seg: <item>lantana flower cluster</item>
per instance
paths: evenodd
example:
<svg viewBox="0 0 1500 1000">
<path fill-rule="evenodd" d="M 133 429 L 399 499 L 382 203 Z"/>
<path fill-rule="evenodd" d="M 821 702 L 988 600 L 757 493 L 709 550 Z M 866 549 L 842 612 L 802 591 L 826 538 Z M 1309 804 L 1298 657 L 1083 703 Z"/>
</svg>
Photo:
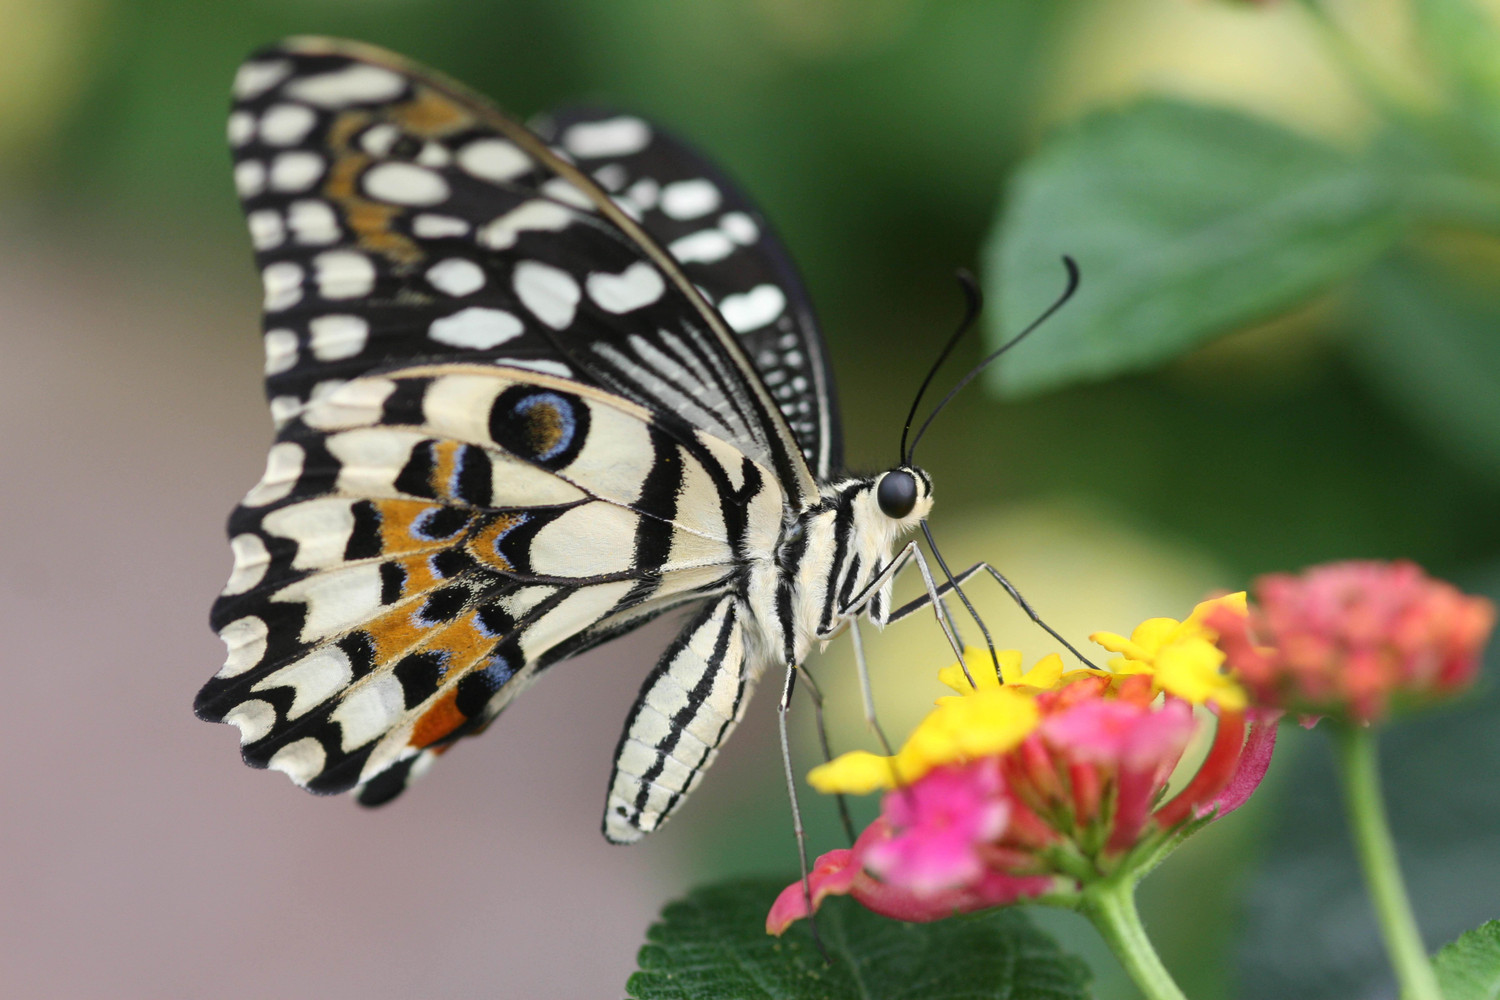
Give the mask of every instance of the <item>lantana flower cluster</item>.
<svg viewBox="0 0 1500 1000">
<path fill-rule="evenodd" d="M 1205 622 L 1218 606 L 1243 614 L 1243 594 L 1206 602 L 1185 620 L 1152 619 L 1127 638 L 1101 633 L 1094 639 L 1122 655 L 1109 670 L 1064 670 L 1060 657 L 1050 655 L 1023 673 L 1019 651 L 1000 652 L 997 672 L 987 651 L 967 650 L 964 666 L 955 664 L 939 675 L 957 694 L 942 698 L 895 755 L 885 757 L 856 750 L 814 770 L 808 779 L 819 791 L 861 793 L 885 789 L 880 816 L 847 848 L 820 856 L 805 888 L 799 880 L 781 893 L 768 916 L 767 929 L 777 935 L 831 894 L 849 894 L 873 911 L 908 921 L 925 921 L 1026 899 L 1073 894 L 1124 869 L 1139 868 L 1189 827 L 1233 810 L 1246 799 L 1265 773 L 1274 741 L 1274 718 L 1247 721 L 1245 692 L 1223 675 L 1224 656 Z M 1167 797 L 1168 782 L 1199 727 L 1216 725 L 1211 747 L 1196 771 L 1176 794 Z"/>
<path fill-rule="evenodd" d="M 805 888 L 799 880 L 780 894 L 767 918 L 767 929 L 777 935 L 831 894 L 849 894 L 873 911 L 913 922 L 1030 899 L 1076 900 L 1091 887 L 1146 871 L 1195 828 L 1240 806 L 1256 788 L 1270 763 L 1278 718 L 1288 711 L 1360 728 L 1382 719 L 1391 707 L 1451 695 L 1470 686 L 1496 617 L 1493 604 L 1429 577 L 1412 563 L 1344 562 L 1258 579 L 1252 603 L 1243 592 L 1203 602 L 1185 619 L 1150 618 L 1127 637 L 1102 631 L 1090 637 L 1115 655 L 1107 670 L 1065 670 L 1055 654 L 1023 672 L 1020 652 L 1003 651 L 992 666 L 988 652 L 973 650 L 939 675 L 952 689 L 892 757 L 854 751 L 812 771 L 808 779 L 820 792 L 884 794 L 880 815 L 849 847 L 819 857 Z M 1200 726 L 1215 726 L 1208 753 L 1173 795 L 1167 786 Z"/>
<path fill-rule="evenodd" d="M 1466 595 L 1446 582 L 1434 580 L 1413 563 L 1353 561 L 1314 567 L 1299 575 L 1277 574 L 1262 577 L 1254 584 L 1255 602 L 1242 610 L 1217 607 L 1206 621 L 1217 632 L 1230 672 L 1258 704 L 1313 715 L 1328 715 L 1363 725 L 1381 720 L 1394 704 L 1414 704 L 1445 697 L 1468 688 L 1478 670 L 1481 652 L 1495 622 L 1495 607 L 1485 599 Z"/>
</svg>

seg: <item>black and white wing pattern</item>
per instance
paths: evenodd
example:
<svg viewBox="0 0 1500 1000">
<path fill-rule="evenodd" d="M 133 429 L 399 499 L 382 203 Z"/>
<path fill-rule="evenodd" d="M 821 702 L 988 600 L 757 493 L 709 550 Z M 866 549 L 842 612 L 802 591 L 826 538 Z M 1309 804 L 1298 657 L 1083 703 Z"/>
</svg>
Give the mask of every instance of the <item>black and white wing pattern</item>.
<svg viewBox="0 0 1500 1000">
<path fill-rule="evenodd" d="M 538 670 L 678 605 L 704 604 L 648 685 L 661 705 L 667 677 L 697 675 L 674 725 L 688 728 L 637 768 L 626 761 L 634 729 L 627 727 L 612 789 L 613 839 L 634 839 L 670 813 L 732 727 L 759 667 L 745 656 L 736 607 L 725 603 L 748 554 L 772 552 L 786 514 L 810 501 L 838 443 L 821 346 L 795 277 L 758 217 L 725 183 L 714 187 L 745 219 L 717 223 L 739 234 L 740 271 L 709 267 L 732 259 L 689 261 L 689 276 L 661 246 L 682 238 L 662 198 L 684 173 L 704 166 L 679 146 L 663 141 L 657 206 L 611 196 L 577 162 L 649 152 L 653 130 L 638 119 L 563 120 L 558 150 L 462 88 L 377 49 L 309 38 L 263 49 L 240 69 L 229 127 L 236 177 L 263 280 L 267 391 L 277 432 L 264 475 L 229 519 L 235 568 L 211 615 L 229 656 L 195 703 L 201 717 L 238 726 L 246 762 L 283 771 L 313 792 L 356 791 L 365 804 L 389 800 L 459 737 L 481 731 Z M 811 367 L 791 393 L 774 394 L 756 371 L 773 372 Z M 702 646 L 712 627 L 740 642 Z"/>
<path fill-rule="evenodd" d="M 770 389 L 818 480 L 831 479 L 842 468 L 842 441 L 835 390 L 823 340 L 810 299 L 797 270 L 761 210 L 711 162 L 668 133 L 633 116 L 597 109 L 560 110 L 536 123 L 536 132 L 560 149 L 592 177 L 663 246 L 736 333 L 762 379 Z"/>
</svg>

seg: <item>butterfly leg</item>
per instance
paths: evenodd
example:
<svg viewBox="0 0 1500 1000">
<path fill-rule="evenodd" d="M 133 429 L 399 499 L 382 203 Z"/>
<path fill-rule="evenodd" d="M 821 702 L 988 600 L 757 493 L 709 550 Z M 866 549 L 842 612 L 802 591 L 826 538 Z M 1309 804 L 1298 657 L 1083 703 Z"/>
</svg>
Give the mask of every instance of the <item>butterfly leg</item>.
<svg viewBox="0 0 1500 1000">
<path fill-rule="evenodd" d="M 1081 662 L 1090 668 L 1098 669 L 1096 665 L 1042 619 L 1036 611 L 1009 580 L 988 562 L 980 562 L 953 576 L 955 583 L 962 584 L 982 571 L 989 573 L 1028 617 L 1062 645 Z M 930 592 L 891 612 L 887 619 L 887 624 L 899 621 L 922 609 L 933 598 Z M 953 589 L 949 583 L 936 588 L 939 596 Z"/>
<path fill-rule="evenodd" d="M 822 752 L 825 762 L 831 762 L 833 756 L 827 733 L 823 709 L 824 699 L 820 688 L 814 681 L 812 674 L 804 665 L 802 672 L 808 693 L 813 706 L 816 728 Z M 836 793 L 836 799 L 842 826 L 852 846 L 856 838 L 852 819 L 848 809 L 847 798 L 843 793 Z"/>
<path fill-rule="evenodd" d="M 832 962 L 821 942 L 816 925 L 809 876 L 809 866 L 805 832 L 802 821 L 789 742 L 787 720 L 798 669 L 796 664 L 788 663 L 786 678 L 778 710 L 778 733 L 798 850 L 801 873 L 801 881 L 811 934 L 815 945 L 826 961 Z"/>
<path fill-rule="evenodd" d="M 929 567 L 915 541 L 910 541 L 900 550 L 890 564 L 875 574 L 855 596 L 837 610 L 839 620 L 849 619 L 869 607 L 880 589 L 904 568 L 909 559 L 916 562 L 928 596 L 913 604 L 918 608 L 930 601 L 939 625 L 960 663 L 964 662 L 961 639 L 956 625 L 943 602 Z M 889 616 L 877 612 L 870 617 L 882 626 L 892 620 Z"/>
<path fill-rule="evenodd" d="M 857 617 L 852 616 L 848 619 L 850 633 L 856 664 L 856 671 L 860 686 L 865 720 L 868 726 L 873 730 L 880 742 L 884 752 L 888 757 L 895 752 L 876 716 L 871 683 L 861 635 L 859 630 Z"/>
</svg>

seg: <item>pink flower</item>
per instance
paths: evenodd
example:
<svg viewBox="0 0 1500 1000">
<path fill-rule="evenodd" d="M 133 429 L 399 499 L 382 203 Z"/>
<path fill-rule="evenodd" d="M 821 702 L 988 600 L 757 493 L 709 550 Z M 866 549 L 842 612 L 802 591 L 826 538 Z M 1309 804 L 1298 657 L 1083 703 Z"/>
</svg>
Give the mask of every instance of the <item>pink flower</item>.
<svg viewBox="0 0 1500 1000">
<path fill-rule="evenodd" d="M 1274 741 L 1274 717 L 1256 722 L 1247 743 L 1245 714 L 1221 711 L 1213 747 L 1182 793 L 1154 809 L 1198 724 L 1190 705 L 1177 698 L 1158 699 L 1149 676 L 1119 678 L 1079 672 L 1053 689 L 1034 694 L 1040 721 L 1016 746 L 960 764 L 935 767 L 884 796 L 881 816 L 860 835 L 853 848 L 822 855 L 808 881 L 813 910 L 830 894 L 848 894 L 873 911 L 907 921 L 924 921 L 1054 893 L 1078 892 L 1089 879 L 1110 877 L 1141 846 L 1159 844 L 1186 823 L 1229 811 L 1243 802 L 1264 775 Z M 808 895 L 799 881 L 782 892 L 768 916 L 767 929 L 776 935 L 808 912 Z"/>
<path fill-rule="evenodd" d="M 884 880 L 922 893 L 970 883 L 981 874 L 984 866 L 978 852 L 979 845 L 999 838 L 1006 826 L 1010 807 L 1001 795 L 1003 784 L 997 759 L 987 757 L 970 765 L 936 768 L 911 786 L 886 793 L 882 805 L 882 815 L 894 833 L 890 837 L 872 843 L 862 858 L 867 869 Z"/>
<path fill-rule="evenodd" d="M 1384 717 L 1392 700 L 1420 701 L 1461 691 L 1472 682 L 1496 615 L 1490 601 L 1465 595 L 1449 584 L 1431 579 L 1412 562 L 1342 562 L 1313 568 L 1297 576 L 1280 574 L 1263 577 L 1255 585 L 1256 602 L 1243 614 L 1219 608 L 1206 623 L 1217 631 L 1227 662 L 1259 704 L 1271 708 L 1341 716 L 1364 724 Z"/>
<path fill-rule="evenodd" d="M 929 922 L 958 914 L 1013 903 L 1020 899 L 1040 896 L 1055 888 L 1056 880 L 1048 877 L 1014 877 L 986 868 L 962 885 L 921 892 L 908 886 L 877 880 L 864 869 L 863 860 L 872 848 L 896 836 L 882 817 L 876 819 L 858 838 L 853 848 L 830 851 L 818 858 L 808 879 L 814 911 L 828 895 L 850 895 L 872 912 L 908 922 Z M 790 885 L 778 895 L 767 917 L 767 933 L 779 936 L 794 922 L 808 915 L 807 898 L 800 880 Z"/>
</svg>

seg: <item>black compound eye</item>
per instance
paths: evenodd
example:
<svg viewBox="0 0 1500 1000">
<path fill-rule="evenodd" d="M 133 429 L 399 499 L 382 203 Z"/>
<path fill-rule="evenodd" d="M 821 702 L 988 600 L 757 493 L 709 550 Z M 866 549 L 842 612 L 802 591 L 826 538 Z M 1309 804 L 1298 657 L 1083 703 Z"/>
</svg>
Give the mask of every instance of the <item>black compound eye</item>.
<svg viewBox="0 0 1500 1000">
<path fill-rule="evenodd" d="M 913 509 L 917 500 L 917 484 L 914 476 L 905 470 L 897 469 L 886 474 L 878 484 L 876 493 L 877 501 L 882 512 L 892 519 L 901 519 L 908 515 Z"/>
</svg>

